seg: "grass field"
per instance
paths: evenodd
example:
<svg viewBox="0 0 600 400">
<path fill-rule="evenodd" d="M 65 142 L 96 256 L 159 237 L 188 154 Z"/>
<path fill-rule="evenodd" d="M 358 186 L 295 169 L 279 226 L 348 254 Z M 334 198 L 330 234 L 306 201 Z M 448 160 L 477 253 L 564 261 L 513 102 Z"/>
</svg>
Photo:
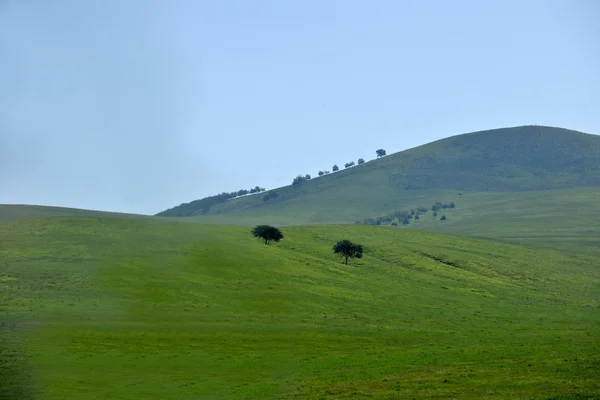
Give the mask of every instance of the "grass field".
<svg viewBox="0 0 600 400">
<path fill-rule="evenodd" d="M 135 219 L 152 219 L 152 217 L 138 214 L 131 214 L 110 212 L 61 207 L 30 205 L 18 205 L 0 204 L 0 221 L 5 220 L 30 219 L 35 218 L 63 217 L 70 216 L 95 217 L 109 217 Z"/>
<path fill-rule="evenodd" d="M 0 221 L 0 397 L 7 399 L 145 399 L 438 398 L 575 399 L 600 398 L 600 273 L 597 258 L 414 230 L 360 226 L 308 226 L 283 228 L 284 240 L 269 247 L 252 238 L 247 227 L 187 224 L 107 218 L 57 218 Z M 365 257 L 346 266 L 330 251 L 333 244 L 344 237 L 365 244 Z"/>
</svg>

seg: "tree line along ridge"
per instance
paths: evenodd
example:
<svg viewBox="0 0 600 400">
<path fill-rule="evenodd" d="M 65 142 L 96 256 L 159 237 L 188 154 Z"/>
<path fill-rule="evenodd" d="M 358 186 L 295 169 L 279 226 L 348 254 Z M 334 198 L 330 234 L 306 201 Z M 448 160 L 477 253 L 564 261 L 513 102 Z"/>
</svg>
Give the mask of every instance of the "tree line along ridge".
<svg viewBox="0 0 600 400">
<path fill-rule="evenodd" d="M 211 207 L 235 198 L 265 192 L 267 189 L 257 186 L 248 190 L 244 189 L 231 192 L 224 192 L 220 194 L 207 197 L 187 203 L 183 203 L 178 206 L 173 207 L 156 214 L 158 216 L 174 216 L 174 217 L 200 215 L 208 213 Z M 298 186 L 313 178 L 309 174 L 304 175 L 299 175 L 294 178 L 292 182 L 292 186 Z M 276 198 L 280 196 L 275 190 L 271 190 L 263 196 L 263 201 L 268 201 Z M 377 158 L 383 157 L 387 155 L 385 149 L 377 149 L 376 154 Z M 345 168 L 349 168 L 355 165 L 354 160 L 345 164 Z M 328 171 L 320 170 L 317 175 L 321 176 L 331 173 Z M 356 164 L 361 165 L 365 163 L 364 158 L 359 158 Z M 332 168 L 333 173 L 340 170 L 336 163 Z"/>
</svg>

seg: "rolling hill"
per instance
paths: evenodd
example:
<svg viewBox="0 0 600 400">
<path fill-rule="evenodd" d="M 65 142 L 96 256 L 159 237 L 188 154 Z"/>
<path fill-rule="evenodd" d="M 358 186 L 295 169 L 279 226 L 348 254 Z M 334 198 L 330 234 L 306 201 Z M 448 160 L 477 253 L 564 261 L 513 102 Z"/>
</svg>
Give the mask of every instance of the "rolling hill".
<svg viewBox="0 0 600 400">
<path fill-rule="evenodd" d="M 152 217 L 139 214 L 131 214 L 90 210 L 63 207 L 28 205 L 18 205 L 0 204 L 0 221 L 5 220 L 27 219 L 36 218 L 61 217 L 71 216 L 92 217 L 107 217 L 120 218 L 143 219 L 153 218 Z"/>
<path fill-rule="evenodd" d="M 279 195 L 264 202 L 263 194 L 234 199 L 200 208 L 195 206 L 203 201 L 186 203 L 158 215 L 192 215 L 194 220 L 202 223 L 244 225 L 263 223 L 282 225 L 317 224 L 324 223 L 347 224 L 423 207 L 430 209 L 435 202 L 456 203 L 456 208 L 443 211 L 447 219 L 441 222 L 441 214 L 435 219 L 430 212 L 417 221 L 412 219 L 408 226 L 412 228 L 507 240 L 520 243 L 575 249 L 600 255 L 600 233 L 597 222 L 600 218 L 600 136 L 558 128 L 538 126 L 524 126 L 464 134 L 441 140 L 308 181 L 300 185 L 283 187 L 265 193 L 275 192 Z"/>
<path fill-rule="evenodd" d="M 275 189 L 279 196 L 264 202 L 264 195 L 249 196 L 217 203 L 209 207 L 194 207 L 202 201 L 186 203 L 157 214 L 164 216 L 184 216 L 226 214 L 250 212 L 268 214 L 282 211 L 289 215 L 298 215 L 296 223 L 350 223 L 378 212 L 393 211 L 399 207 L 415 207 L 438 197 L 456 196 L 458 192 L 475 192 L 514 193 L 530 191 L 600 186 L 600 136 L 557 128 L 538 126 L 524 126 L 464 134 L 441 140 L 308 181 L 303 184 Z"/>
<path fill-rule="evenodd" d="M 0 399 L 174 399 L 435 398 L 578 399 L 599 397 L 600 275 L 595 258 L 442 234 L 386 227 L 317 225 L 284 228 L 284 241 L 268 247 L 251 237 L 248 227 L 223 226 L 95 217 L 55 217 L 0 222 Z M 342 237 L 365 244 L 365 257 L 346 266 L 331 251 L 332 244 Z"/>
</svg>

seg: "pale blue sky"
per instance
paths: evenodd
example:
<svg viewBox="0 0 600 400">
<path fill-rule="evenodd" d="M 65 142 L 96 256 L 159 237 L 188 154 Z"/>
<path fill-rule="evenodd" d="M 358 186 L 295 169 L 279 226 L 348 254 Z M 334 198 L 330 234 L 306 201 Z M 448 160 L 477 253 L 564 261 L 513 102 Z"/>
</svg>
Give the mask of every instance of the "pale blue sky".
<svg viewBox="0 0 600 400">
<path fill-rule="evenodd" d="M 552 125 L 599 134 L 600 126 L 600 2 L 593 0 L 409 1 L 284 0 L 280 1 L 0 0 L 0 203 L 21 203 L 65 206 L 151 214 L 178 204 L 221 192 L 259 185 L 270 188 L 289 184 L 295 175 L 315 172 L 362 157 L 372 159 L 377 148 L 385 148 L 388 154 L 448 136 L 478 130 L 528 124 Z"/>
</svg>

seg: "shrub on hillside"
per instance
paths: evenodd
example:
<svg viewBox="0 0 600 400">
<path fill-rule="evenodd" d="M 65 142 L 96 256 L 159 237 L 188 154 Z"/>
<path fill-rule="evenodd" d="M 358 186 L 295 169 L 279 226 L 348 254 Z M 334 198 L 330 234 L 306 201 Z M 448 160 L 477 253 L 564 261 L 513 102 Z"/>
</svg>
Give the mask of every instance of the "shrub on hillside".
<svg viewBox="0 0 600 400">
<path fill-rule="evenodd" d="M 267 189 L 263 188 L 262 188 L 258 186 L 257 186 L 253 188 L 249 191 L 251 194 L 263 192 Z"/>
<path fill-rule="evenodd" d="M 273 191 L 270 192 L 264 195 L 263 200 L 263 201 L 267 201 L 278 197 L 279 196 L 277 192 Z"/>
<path fill-rule="evenodd" d="M 306 177 L 301 175 L 298 175 L 298 176 L 294 178 L 292 184 L 293 186 L 297 186 L 302 184 L 305 183 L 306 179 Z"/>
<path fill-rule="evenodd" d="M 452 202 L 449 204 L 438 202 L 437 202 L 432 206 L 432 210 L 435 211 L 442 209 L 453 208 L 455 207 L 454 202 Z"/>
</svg>

